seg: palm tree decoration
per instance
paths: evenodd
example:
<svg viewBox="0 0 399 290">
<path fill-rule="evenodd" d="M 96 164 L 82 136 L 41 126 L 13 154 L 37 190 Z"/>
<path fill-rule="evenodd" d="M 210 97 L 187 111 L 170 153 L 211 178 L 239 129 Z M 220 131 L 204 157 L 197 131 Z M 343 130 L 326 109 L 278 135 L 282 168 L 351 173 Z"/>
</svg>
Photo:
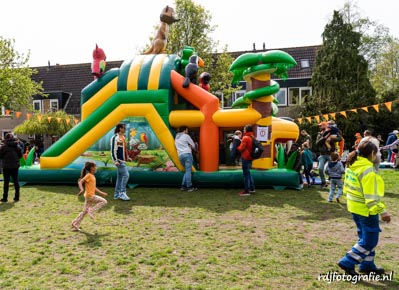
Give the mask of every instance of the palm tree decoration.
<svg viewBox="0 0 399 290">
<path fill-rule="evenodd" d="M 287 79 L 287 69 L 291 68 L 297 64 L 293 57 L 285 52 L 277 50 L 270 50 L 270 51 L 259 53 L 247 53 L 240 56 L 230 65 L 230 70 L 233 74 L 233 84 L 243 79 L 247 82 L 247 92 L 233 103 L 232 108 L 238 108 L 249 107 L 259 112 L 262 116 L 254 127 L 254 131 L 255 135 L 262 143 L 264 150 L 262 157 L 254 161 L 254 168 L 273 167 L 272 148 L 271 140 L 272 128 L 272 117 L 276 112 L 276 106 L 277 102 L 273 95 L 277 93 L 280 88 L 279 84 L 271 79 L 271 73 L 282 79 Z M 268 162 L 271 164 L 264 164 Z"/>
</svg>

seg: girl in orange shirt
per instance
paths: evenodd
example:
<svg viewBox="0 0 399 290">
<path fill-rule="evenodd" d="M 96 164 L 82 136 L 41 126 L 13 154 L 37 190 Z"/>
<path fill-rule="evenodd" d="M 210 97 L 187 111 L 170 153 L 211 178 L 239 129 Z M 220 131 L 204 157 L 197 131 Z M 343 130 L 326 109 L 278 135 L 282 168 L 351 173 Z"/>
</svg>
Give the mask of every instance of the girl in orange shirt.
<svg viewBox="0 0 399 290">
<path fill-rule="evenodd" d="M 81 173 L 81 177 L 78 182 L 78 184 L 80 191 L 78 194 L 79 197 L 84 191 L 85 203 L 82 212 L 76 217 L 72 223 L 72 228 L 77 231 L 80 231 L 80 224 L 86 214 L 87 214 L 93 219 L 94 217 L 93 212 L 100 209 L 107 204 L 107 201 L 103 198 L 94 194 L 96 192 L 105 197 L 109 195 L 96 187 L 96 179 L 94 175 L 97 171 L 97 167 L 95 163 L 88 161 L 83 168 Z"/>
</svg>

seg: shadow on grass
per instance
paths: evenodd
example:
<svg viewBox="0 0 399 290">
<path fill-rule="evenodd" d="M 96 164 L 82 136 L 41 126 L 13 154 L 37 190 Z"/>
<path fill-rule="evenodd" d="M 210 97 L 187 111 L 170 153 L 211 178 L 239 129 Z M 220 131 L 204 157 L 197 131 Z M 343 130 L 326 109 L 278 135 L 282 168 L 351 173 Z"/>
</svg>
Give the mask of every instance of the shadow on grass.
<svg viewBox="0 0 399 290">
<path fill-rule="evenodd" d="M 14 202 L 8 202 L 6 203 L 1 203 L 0 206 L 0 212 L 3 211 L 9 210 L 10 209 L 14 207 Z"/>
<path fill-rule="evenodd" d="M 83 245 L 95 248 L 103 246 L 102 245 L 101 238 L 110 234 L 108 233 L 102 234 L 98 234 L 96 231 L 94 234 L 82 230 L 78 233 L 84 234 L 85 235 L 87 240 L 84 242 L 79 243 L 79 245 Z"/>
<path fill-rule="evenodd" d="M 384 196 L 386 197 L 393 198 L 399 198 L 399 194 L 398 193 L 390 192 L 385 192 Z"/>
<path fill-rule="evenodd" d="M 188 208 L 199 207 L 217 213 L 223 213 L 236 210 L 242 211 L 246 210 L 255 205 L 259 205 L 264 206 L 272 211 L 289 207 L 294 207 L 298 209 L 298 216 L 295 217 L 300 220 L 325 220 L 341 218 L 345 218 L 352 219 L 346 208 L 346 204 L 328 203 L 318 190 L 314 189 L 301 191 L 291 190 L 278 191 L 271 189 L 259 189 L 256 194 L 249 196 L 238 196 L 238 190 L 230 189 L 216 189 L 204 188 L 192 193 L 182 192 L 178 189 L 162 188 L 137 188 L 127 192 L 132 200 L 126 202 L 117 200 L 109 200 L 109 205 L 114 207 L 115 211 L 122 214 L 134 214 L 134 207 L 151 207 Z M 323 192 L 323 194 L 328 194 L 328 192 Z"/>
</svg>

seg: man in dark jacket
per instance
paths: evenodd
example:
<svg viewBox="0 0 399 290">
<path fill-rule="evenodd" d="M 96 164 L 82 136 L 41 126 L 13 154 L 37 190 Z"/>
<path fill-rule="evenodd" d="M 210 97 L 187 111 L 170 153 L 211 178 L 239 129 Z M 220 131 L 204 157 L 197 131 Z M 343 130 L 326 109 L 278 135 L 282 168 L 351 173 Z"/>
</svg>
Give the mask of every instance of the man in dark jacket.
<svg viewBox="0 0 399 290">
<path fill-rule="evenodd" d="M 8 202 L 8 194 L 9 188 L 10 178 L 12 178 L 15 190 L 15 194 L 14 199 L 15 202 L 19 201 L 20 189 L 18 178 L 18 173 L 20 165 L 19 161 L 22 156 L 22 152 L 18 142 L 13 136 L 11 133 L 7 134 L 2 146 L 0 148 L 0 157 L 2 160 L 3 174 L 4 178 L 3 193 L 3 197 L 0 202 Z"/>
</svg>

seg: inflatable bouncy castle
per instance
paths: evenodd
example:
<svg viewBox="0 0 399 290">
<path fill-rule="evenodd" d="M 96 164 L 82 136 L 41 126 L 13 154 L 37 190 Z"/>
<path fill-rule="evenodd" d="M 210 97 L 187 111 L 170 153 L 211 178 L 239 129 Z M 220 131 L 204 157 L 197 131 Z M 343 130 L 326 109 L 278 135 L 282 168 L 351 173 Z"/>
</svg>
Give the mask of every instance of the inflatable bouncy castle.
<svg viewBox="0 0 399 290">
<path fill-rule="evenodd" d="M 73 128 L 43 153 L 39 164 L 32 164 L 33 151 L 29 153 L 24 166 L 20 170 L 20 181 L 27 183 L 76 183 L 83 165 L 88 160 L 97 162 L 98 170 L 96 174 L 98 184 L 114 184 L 116 179 L 116 169 L 110 157 L 110 142 L 115 126 L 119 123 L 125 123 L 127 134 L 126 138 L 133 161 L 128 163 L 130 175 L 129 186 L 180 186 L 184 168 L 180 163 L 174 143 L 175 129 L 184 125 L 190 127 L 190 131 L 195 133 L 199 148 L 198 168 L 193 171 L 193 183 L 200 187 L 243 187 L 242 168 L 221 166 L 221 160 L 225 160 L 225 144 L 227 134 L 248 124 L 253 124 L 255 134 L 262 143 L 264 149 L 262 157 L 253 162 L 253 176 L 257 187 L 289 188 L 299 188 L 298 173 L 284 167 L 284 158 L 280 144 L 297 140 L 299 133 L 298 127 L 295 123 L 272 116 L 277 107 L 273 95 L 279 91 L 279 84 L 270 79 L 272 74 L 284 78 L 288 69 L 296 64 L 295 60 L 284 51 L 272 51 L 240 55 L 229 68 L 234 75 L 233 82 L 242 79 L 247 81 L 248 92 L 233 104 L 233 109 L 220 109 L 218 97 L 194 83 L 184 87 L 185 73 L 184 69 L 188 64 L 188 58 L 196 53 L 193 48 L 186 47 L 181 56 L 162 53 L 138 55 L 131 59 L 123 62 L 120 68 L 105 71 L 82 90 L 80 123 Z"/>
</svg>

